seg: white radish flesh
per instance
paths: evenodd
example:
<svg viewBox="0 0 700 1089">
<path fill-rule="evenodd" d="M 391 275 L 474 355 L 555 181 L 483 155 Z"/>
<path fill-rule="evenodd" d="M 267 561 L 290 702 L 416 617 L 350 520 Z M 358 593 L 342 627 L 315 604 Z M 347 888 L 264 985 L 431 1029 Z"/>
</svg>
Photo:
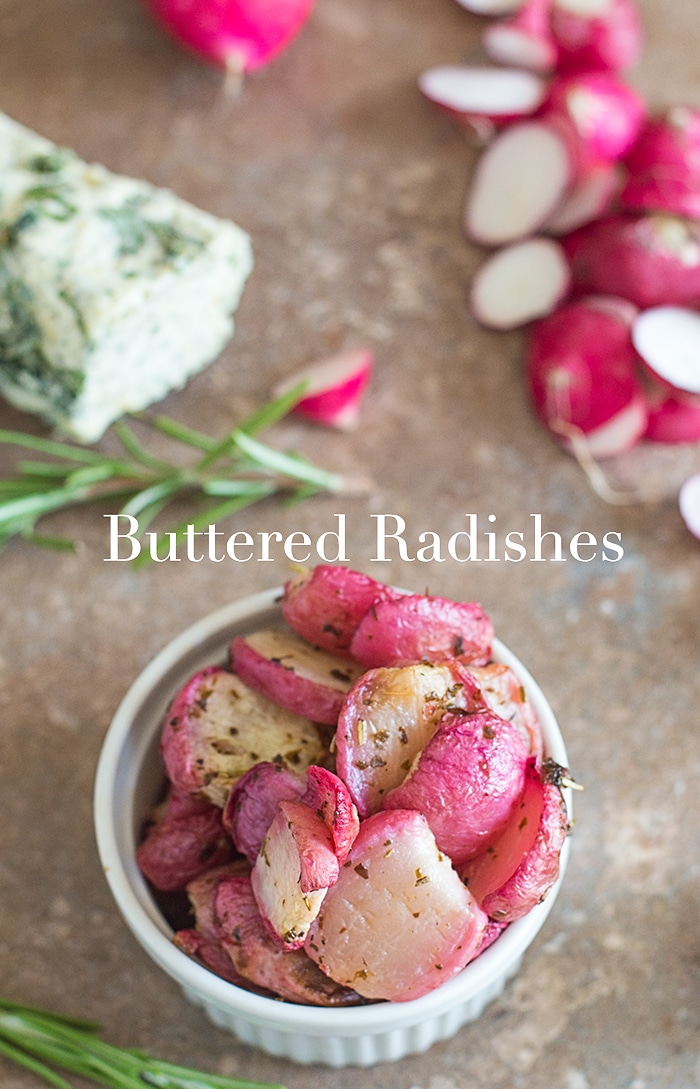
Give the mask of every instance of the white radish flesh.
<svg viewBox="0 0 700 1089">
<path fill-rule="evenodd" d="M 426 70 L 418 79 L 419 88 L 426 98 L 458 122 L 480 129 L 484 123 L 503 124 L 532 114 L 540 107 L 545 98 L 546 86 L 543 80 L 533 72 L 515 68 L 502 68 L 479 66 L 444 65 Z"/>
<path fill-rule="evenodd" d="M 549 15 L 551 0 L 526 0 L 513 18 L 496 23 L 486 29 L 483 36 L 484 48 L 490 58 L 500 64 L 520 66 L 539 72 L 548 72 L 557 65 L 558 50 L 550 32 Z"/>
<path fill-rule="evenodd" d="M 676 391 L 700 395 L 700 313 L 681 307 L 665 306 L 647 310 L 639 315 L 632 328 L 632 337 L 635 348 L 646 365 L 655 377 Z"/>
<path fill-rule="evenodd" d="M 458 4 L 471 13 L 489 16 L 495 16 L 508 14 L 517 11 L 523 4 L 526 0 L 457 0 Z"/>
<path fill-rule="evenodd" d="M 688 478 L 681 487 L 679 495 L 679 506 L 682 517 L 689 531 L 696 537 L 700 538 L 700 472 Z"/>
<path fill-rule="evenodd" d="M 566 139 L 552 125 L 532 120 L 517 123 L 500 132 L 482 154 L 476 166 L 465 211 L 464 226 L 469 239 L 485 245 L 496 246 L 519 240 L 537 231 L 558 206 L 568 189 L 575 172 L 570 148 Z"/>
<path fill-rule="evenodd" d="M 361 400 L 370 379 L 374 361 L 373 353 L 367 348 L 346 350 L 318 361 L 303 369 L 275 388 L 275 395 L 280 396 L 301 383 L 305 383 L 306 389 L 294 408 L 294 413 L 322 425 L 335 427 L 341 430 L 351 430 L 358 425 Z"/>
<path fill-rule="evenodd" d="M 483 263 L 473 279 L 470 294 L 471 313 L 483 324 L 497 330 L 513 329 L 552 312 L 565 296 L 570 284 L 570 274 L 568 262 L 561 247 L 551 239 L 533 238 L 512 244 L 498 251 Z"/>
</svg>

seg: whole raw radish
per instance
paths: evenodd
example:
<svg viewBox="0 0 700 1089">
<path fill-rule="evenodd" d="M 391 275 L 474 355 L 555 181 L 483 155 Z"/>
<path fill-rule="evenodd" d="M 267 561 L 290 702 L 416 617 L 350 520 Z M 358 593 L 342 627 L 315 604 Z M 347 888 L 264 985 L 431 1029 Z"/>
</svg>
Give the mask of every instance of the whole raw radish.
<svg viewBox="0 0 700 1089">
<path fill-rule="evenodd" d="M 635 0 L 552 0 L 551 30 L 558 49 L 558 67 L 560 71 L 571 70 L 583 71 L 600 69 L 615 71 L 625 71 L 637 61 L 641 53 L 643 34 L 640 13 Z"/>
<path fill-rule="evenodd" d="M 285 48 L 301 29 L 308 18 L 313 7 L 314 0 L 146 0 L 147 4 L 164 27 L 180 42 L 205 59 L 236 74 L 248 72 L 267 64 Z"/>
</svg>

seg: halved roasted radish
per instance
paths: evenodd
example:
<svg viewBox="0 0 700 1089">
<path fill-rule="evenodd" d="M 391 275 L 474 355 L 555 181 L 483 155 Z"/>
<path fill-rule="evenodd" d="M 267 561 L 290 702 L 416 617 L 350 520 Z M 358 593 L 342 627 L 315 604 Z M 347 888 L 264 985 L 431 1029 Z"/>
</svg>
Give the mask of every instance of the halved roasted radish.
<svg viewBox="0 0 700 1089">
<path fill-rule="evenodd" d="M 179 789 L 223 807 L 231 788 L 246 771 L 262 760 L 274 760 L 300 771 L 323 758 L 324 746 L 317 727 L 307 719 L 289 712 L 248 687 L 239 677 L 220 667 L 212 666 L 200 671 L 188 681 L 175 698 L 167 714 L 161 737 L 161 750 L 170 780 Z"/>
<path fill-rule="evenodd" d="M 541 420 L 564 445 L 575 450 L 577 441 L 584 440 L 587 453 L 594 458 L 606 458 L 621 454 L 636 444 L 646 428 L 647 406 L 636 372 L 636 357 L 627 320 L 612 310 L 603 308 L 595 297 L 590 305 L 584 300 L 569 304 L 532 326 L 527 347 L 527 375 L 534 406 Z"/>
<path fill-rule="evenodd" d="M 364 574 L 345 567 L 328 565 L 317 565 L 311 570 L 304 570 L 285 584 L 281 607 L 284 618 L 293 631 L 312 644 L 333 653 L 348 655 L 351 642 L 359 622 L 371 606 L 377 601 L 397 596 L 393 590 Z"/>
<path fill-rule="evenodd" d="M 694 394 L 700 394 L 700 314 L 687 308 L 672 306 L 661 306 L 644 311 L 636 319 L 632 328 L 632 339 L 637 352 L 654 377 L 666 385 L 671 391 Z"/>
<path fill-rule="evenodd" d="M 139 868 L 155 888 L 164 891 L 180 890 L 202 873 L 228 862 L 234 855 L 233 845 L 223 826 L 221 808 L 207 803 L 205 808 L 175 818 L 167 817 L 151 826 L 136 850 L 136 861 Z"/>
<path fill-rule="evenodd" d="M 312 766 L 307 770 L 307 789 L 302 799 L 303 803 L 311 808 L 324 822 L 330 833 L 335 853 L 339 863 L 343 864 L 359 830 L 359 820 L 357 811 L 346 784 L 334 773 L 322 767 Z"/>
<path fill-rule="evenodd" d="M 565 235 L 609 213 L 622 184 L 623 173 L 618 164 L 607 162 L 600 162 L 581 168 L 571 187 L 544 226 L 544 230 L 549 234 L 556 236 Z"/>
<path fill-rule="evenodd" d="M 344 350 L 307 366 L 276 387 L 275 395 L 280 396 L 301 383 L 306 383 L 306 389 L 292 411 L 316 423 L 349 431 L 358 425 L 361 398 L 370 380 L 374 362 L 373 352 L 366 348 Z"/>
<path fill-rule="evenodd" d="M 493 636 L 493 624 L 477 602 L 457 602 L 434 595 L 406 594 L 388 600 L 375 602 L 360 621 L 351 644 L 351 656 L 366 669 L 425 661 L 437 662 L 449 658 L 459 658 L 464 663 L 484 664 L 490 659 Z"/>
<path fill-rule="evenodd" d="M 566 295 L 570 284 L 570 270 L 564 251 L 553 239 L 535 237 L 513 243 L 497 251 L 483 263 L 473 278 L 470 291 L 470 306 L 475 318 L 487 327 L 499 330 L 513 329 L 552 312 Z"/>
<path fill-rule="evenodd" d="M 569 827 L 567 811 L 560 787 L 548 777 L 546 768 L 542 774 L 532 761 L 528 766 L 524 788 L 520 799 L 501 835 L 480 855 L 459 868 L 460 875 L 484 910 L 492 918 L 506 922 L 512 922 L 528 913 L 535 905 L 542 901 L 557 879 L 559 873 L 561 852 Z"/>
<path fill-rule="evenodd" d="M 689 531 L 696 537 L 700 538 L 700 473 L 696 473 L 686 479 L 681 487 L 679 495 L 679 506 L 682 517 Z"/>
<path fill-rule="evenodd" d="M 429 69 L 419 76 L 418 85 L 425 97 L 458 123 L 474 129 L 481 135 L 490 135 L 494 127 L 531 115 L 541 106 L 546 94 L 546 84 L 537 74 L 523 69 L 459 65 L 444 65 Z"/>
<path fill-rule="evenodd" d="M 635 0 L 552 0 L 551 30 L 558 49 L 558 67 L 562 70 L 602 70 L 621 71 L 632 66 L 640 56 L 643 36 L 640 12 Z"/>
<path fill-rule="evenodd" d="M 558 49 L 550 30 L 550 14 L 551 0 L 526 0 L 513 17 L 497 22 L 486 28 L 483 37 L 483 43 L 486 53 L 499 64 L 519 66 L 539 72 L 548 72 L 555 68 L 558 58 Z"/>
<path fill-rule="evenodd" d="M 382 809 L 416 809 L 426 816 L 439 848 L 447 854 L 456 866 L 486 850 L 500 834 L 508 823 L 523 791 L 529 750 L 519 731 L 490 710 L 472 713 L 450 712 L 444 715 L 403 782 L 384 796 Z"/>
<path fill-rule="evenodd" d="M 574 285 L 581 292 L 608 293 L 622 296 L 643 309 L 663 305 L 694 305 L 700 302 L 700 223 L 670 215 L 660 214 L 640 214 L 636 215 L 616 215 L 589 224 L 565 238 L 563 243 L 571 264 Z"/>
<path fill-rule="evenodd" d="M 504 664 L 494 662 L 482 667 L 472 666 L 467 667 L 468 671 L 475 679 L 489 709 L 513 725 L 520 733 L 531 755 L 540 763 L 545 749 L 541 723 L 521 681 L 511 668 Z"/>
<path fill-rule="evenodd" d="M 280 801 L 276 815 L 265 836 L 251 874 L 252 887 L 263 922 L 271 935 L 289 949 L 301 948 L 309 928 L 319 911 L 327 890 L 337 879 L 339 866 L 330 833 L 324 821 L 304 803 L 292 801 Z"/>
<path fill-rule="evenodd" d="M 223 823 L 238 851 L 246 857 L 252 866 L 255 862 L 266 833 L 276 814 L 279 801 L 301 800 L 307 788 L 305 778 L 278 762 L 262 761 L 254 766 L 239 779 L 230 792 L 222 813 Z"/>
<path fill-rule="evenodd" d="M 576 173 L 575 154 L 567 137 L 553 123 L 529 120 L 515 123 L 501 131 L 481 155 L 476 165 L 465 209 L 464 227 L 468 237 L 479 244 L 496 246 L 519 240 L 535 232 L 548 220 L 567 192 Z"/>
<path fill-rule="evenodd" d="M 320 914 L 310 929 L 304 948 L 328 976 L 368 998 L 407 1001 L 424 995 L 454 976 L 476 955 L 486 927 L 486 917 L 451 865 L 449 858 L 439 851 L 425 817 L 414 810 L 377 813 L 364 822 L 336 884 L 328 891 Z"/>
<path fill-rule="evenodd" d="M 231 645 L 231 662 L 233 670 L 250 686 L 288 710 L 314 721 L 335 726 L 346 693 L 359 676 L 361 669 L 353 663 L 314 646 L 294 633 L 270 629 L 235 637 Z"/>
<path fill-rule="evenodd" d="M 336 764 L 338 774 L 347 785 L 362 817 L 379 809 L 384 795 L 403 781 L 415 758 L 433 734 L 442 715 L 447 711 L 458 709 L 475 710 L 484 708 L 486 704 L 473 675 L 455 661 L 431 665 L 424 663 L 403 667 L 370 670 L 361 677 L 350 693 L 341 714 L 336 735 Z"/>
</svg>

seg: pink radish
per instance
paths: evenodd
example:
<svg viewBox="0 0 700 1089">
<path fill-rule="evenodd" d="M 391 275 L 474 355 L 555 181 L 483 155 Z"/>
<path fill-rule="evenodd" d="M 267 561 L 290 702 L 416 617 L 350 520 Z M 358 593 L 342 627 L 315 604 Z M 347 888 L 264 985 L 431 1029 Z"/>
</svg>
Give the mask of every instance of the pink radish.
<svg viewBox="0 0 700 1089">
<path fill-rule="evenodd" d="M 483 153 L 477 163 L 465 210 L 464 225 L 467 236 L 475 242 L 490 246 L 496 246 L 519 240 L 535 232 L 548 220 L 567 192 L 576 173 L 575 152 L 566 136 L 554 124 L 531 120 L 516 123 L 501 131 Z"/>
<path fill-rule="evenodd" d="M 602 70 L 621 71 L 632 66 L 640 56 L 643 36 L 639 10 L 634 0 L 553 0 L 551 15 L 551 30 L 558 49 L 558 66 L 560 70 Z"/>
<path fill-rule="evenodd" d="M 492 135 L 494 127 L 531 115 L 541 106 L 546 94 L 546 86 L 543 80 L 533 72 L 516 68 L 446 65 L 429 69 L 419 77 L 418 86 L 425 97 L 463 127 L 470 128 L 485 137 Z"/>
<path fill-rule="evenodd" d="M 258 68 L 268 63 L 287 46 L 300 30 L 310 15 L 315 0 L 145 0 L 158 19 L 176 39 L 202 57 L 232 73 L 240 75 Z"/>
<path fill-rule="evenodd" d="M 700 394 L 700 314 L 690 309 L 672 306 L 662 306 L 647 310 L 638 316 L 632 328 L 632 341 L 639 355 L 652 374 L 673 392 Z"/>
<path fill-rule="evenodd" d="M 647 119 L 634 146 L 626 159 L 626 165 L 632 174 L 641 173 L 657 168 L 672 169 L 676 168 L 700 171 L 700 109 L 686 106 L 673 106 L 662 113 Z"/>
<path fill-rule="evenodd" d="M 618 161 L 629 152 L 637 139 L 645 113 L 645 105 L 640 95 L 614 75 L 606 72 L 587 71 L 562 77 L 554 81 L 550 89 L 543 115 L 560 114 L 572 124 L 584 146 L 589 162 Z"/>
<path fill-rule="evenodd" d="M 649 405 L 647 426 L 643 438 L 649 441 L 669 444 L 682 443 L 700 443 L 700 399 L 692 400 L 684 400 L 672 396 L 666 398 L 659 403 L 654 403 Z"/>
<path fill-rule="evenodd" d="M 535 757 L 537 764 L 541 764 L 544 748 L 542 728 L 534 708 L 519 678 L 509 667 L 501 663 L 491 663 L 483 667 L 471 666 L 466 668 L 476 681 L 489 709 L 513 725 L 519 732 L 526 744 L 529 754 Z"/>
<path fill-rule="evenodd" d="M 623 296 L 642 309 L 662 305 L 692 305 L 700 302 L 700 224 L 674 216 L 658 214 L 614 216 L 586 225 L 563 241 L 571 263 L 574 286 L 581 292 L 610 293 Z"/>
<path fill-rule="evenodd" d="M 532 326 L 527 351 L 527 368 L 530 391 L 536 411 L 543 422 L 567 447 L 575 449 L 577 440 L 585 441 L 588 455 L 601 459 L 621 454 L 636 444 L 645 430 L 647 414 L 646 403 L 635 372 L 636 359 L 627 322 L 583 300 L 564 307 Z"/>
<path fill-rule="evenodd" d="M 348 657 L 353 636 L 365 613 L 375 602 L 397 596 L 393 590 L 362 573 L 340 566 L 318 565 L 311 570 L 304 570 L 285 584 L 281 607 L 284 619 L 293 631 L 312 644 L 333 653 Z"/>
<path fill-rule="evenodd" d="M 330 834 L 336 856 L 340 865 L 343 864 L 359 830 L 359 821 L 358 814 L 347 787 L 343 781 L 332 772 L 322 767 L 312 766 L 307 771 L 307 789 L 302 799 L 303 803 L 311 808 L 324 822 Z"/>
<path fill-rule="evenodd" d="M 621 207 L 633 211 L 644 211 L 668 213 L 693 219 L 700 219 L 700 170 L 683 167 L 659 167 L 630 175 L 620 194 L 619 199 Z"/>
<path fill-rule="evenodd" d="M 609 213 L 621 186 L 622 170 L 617 164 L 609 162 L 600 162 L 581 168 L 570 189 L 542 228 L 550 235 L 559 236 L 567 234 Z"/>
<path fill-rule="evenodd" d="M 689 531 L 696 537 L 700 537 L 700 473 L 696 473 L 687 479 L 681 487 L 679 495 L 679 504 L 681 515 Z"/>
<path fill-rule="evenodd" d="M 500 21 L 487 28 L 483 36 L 484 48 L 490 58 L 500 64 L 519 66 L 539 72 L 548 72 L 556 66 L 559 52 L 551 34 L 549 16 L 551 0 L 525 0 L 525 2 L 511 19 Z"/>
<path fill-rule="evenodd" d="M 482 264 L 473 279 L 470 294 L 471 311 L 482 324 L 497 330 L 513 329 L 552 312 L 566 295 L 570 284 L 569 266 L 562 248 L 552 239 L 537 237 L 514 243 L 497 251 Z"/>
<path fill-rule="evenodd" d="M 299 383 L 307 383 L 307 387 L 301 398 L 294 407 L 294 413 L 322 425 L 335 427 L 342 430 L 351 430 L 358 425 L 361 399 L 370 379 L 374 361 L 373 353 L 368 349 L 348 349 L 330 357 L 322 359 L 298 372 L 277 387 L 274 392 L 278 396 L 287 392 Z"/>
<path fill-rule="evenodd" d="M 224 806 L 222 817 L 224 827 L 231 837 L 237 849 L 253 866 L 266 833 L 276 814 L 278 802 L 284 800 L 301 800 L 306 790 L 305 778 L 279 763 L 271 761 L 261 761 L 244 774 L 233 787 Z"/>
</svg>

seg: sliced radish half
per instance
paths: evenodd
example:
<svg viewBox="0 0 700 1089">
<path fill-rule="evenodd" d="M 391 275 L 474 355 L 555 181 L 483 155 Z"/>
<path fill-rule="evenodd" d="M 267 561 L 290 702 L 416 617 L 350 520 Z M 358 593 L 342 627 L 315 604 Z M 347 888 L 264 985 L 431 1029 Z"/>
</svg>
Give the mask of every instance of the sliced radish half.
<svg viewBox="0 0 700 1089">
<path fill-rule="evenodd" d="M 632 328 L 632 340 L 635 348 L 646 365 L 656 377 L 674 390 L 700 395 L 700 314 L 687 308 L 670 306 L 662 306 L 645 311 L 638 316 Z"/>
<path fill-rule="evenodd" d="M 294 407 L 293 412 L 317 423 L 349 431 L 357 425 L 361 398 L 370 379 L 374 358 L 371 350 L 362 348 L 346 350 L 321 360 L 298 372 L 276 388 L 275 393 L 278 397 L 303 382 L 307 383 L 306 391 Z"/>
<path fill-rule="evenodd" d="M 560 204 L 546 223 L 545 228 L 548 233 L 555 235 L 564 235 L 606 214 L 611 208 L 620 185 L 621 175 L 620 169 L 615 163 L 603 162 L 591 166 L 581 172 Z"/>
<path fill-rule="evenodd" d="M 476 167 L 465 211 L 464 226 L 469 239 L 485 245 L 500 245 L 522 239 L 538 230 L 551 215 L 568 190 L 574 171 L 573 157 L 567 141 L 554 126 L 533 120 L 516 123 L 500 132 L 482 154 Z"/>
<path fill-rule="evenodd" d="M 486 52 L 494 60 L 501 64 L 522 66 L 539 72 L 548 72 L 556 66 L 558 51 L 549 29 L 549 12 L 551 0 L 527 0 L 513 18 L 495 23 L 486 29 L 483 36 L 483 44 Z"/>
<path fill-rule="evenodd" d="M 700 538 L 700 472 L 688 478 L 681 487 L 679 495 L 679 506 L 682 518 L 690 532 L 696 537 Z"/>
<path fill-rule="evenodd" d="M 471 309 L 476 319 L 492 329 L 506 330 L 515 328 L 552 312 L 565 296 L 570 284 L 569 266 L 563 250 L 554 240 L 542 238 L 532 238 L 511 245 L 498 251 L 484 262 L 473 279 L 470 298 Z"/>
<path fill-rule="evenodd" d="M 443 65 L 428 70 L 419 77 L 419 89 L 428 99 L 459 122 L 478 126 L 479 121 L 502 123 L 529 116 L 537 110 L 544 100 L 546 89 L 544 81 L 534 73 L 520 69 L 506 69 L 484 66 Z"/>
</svg>

